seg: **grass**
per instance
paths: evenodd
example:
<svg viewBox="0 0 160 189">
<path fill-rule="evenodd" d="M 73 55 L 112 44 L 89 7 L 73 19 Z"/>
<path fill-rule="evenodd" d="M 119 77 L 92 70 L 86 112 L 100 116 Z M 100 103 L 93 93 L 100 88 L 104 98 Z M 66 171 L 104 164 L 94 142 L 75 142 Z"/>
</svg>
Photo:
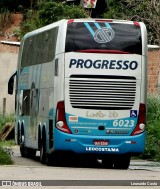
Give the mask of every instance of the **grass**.
<svg viewBox="0 0 160 189">
<path fill-rule="evenodd" d="M 5 140 L 0 142 L 0 144 L 1 146 L 10 147 L 15 145 L 15 140 L 13 139 L 9 140 Z"/>
</svg>

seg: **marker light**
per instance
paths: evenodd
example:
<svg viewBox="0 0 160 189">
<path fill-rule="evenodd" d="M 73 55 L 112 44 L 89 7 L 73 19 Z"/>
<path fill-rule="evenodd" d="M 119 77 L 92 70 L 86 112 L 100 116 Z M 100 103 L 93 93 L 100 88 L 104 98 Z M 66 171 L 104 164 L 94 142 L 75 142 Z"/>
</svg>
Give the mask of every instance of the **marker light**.
<svg viewBox="0 0 160 189">
<path fill-rule="evenodd" d="M 67 24 L 73 23 L 74 21 L 74 19 L 70 19 L 70 21 L 69 19 Z"/>
<path fill-rule="evenodd" d="M 140 23 L 138 22 L 133 22 L 135 26 L 140 27 Z"/>
</svg>

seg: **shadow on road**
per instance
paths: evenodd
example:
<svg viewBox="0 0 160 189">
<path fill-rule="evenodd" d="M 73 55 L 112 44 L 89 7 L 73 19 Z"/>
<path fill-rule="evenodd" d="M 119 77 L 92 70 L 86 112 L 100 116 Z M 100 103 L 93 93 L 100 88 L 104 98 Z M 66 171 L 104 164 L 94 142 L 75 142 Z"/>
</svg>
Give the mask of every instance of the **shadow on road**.
<svg viewBox="0 0 160 189">
<path fill-rule="evenodd" d="M 79 155 L 75 156 L 65 156 L 64 154 L 57 157 L 59 158 L 56 158 L 56 161 L 53 157 L 53 161 L 51 160 L 50 166 L 55 167 L 67 167 L 78 168 L 76 167 L 83 168 L 103 168 L 101 160 L 94 159 L 92 156 L 88 157 L 82 156 L 80 157 Z M 13 153 L 12 158 L 14 162 L 14 165 L 31 166 L 47 166 L 45 165 L 40 163 L 40 155 L 38 151 L 36 155 L 33 159 L 21 157 L 19 149 L 19 146 L 14 146 L 13 148 L 12 146 Z M 107 167 L 110 168 L 112 167 Z M 105 168 L 107 168 L 106 166 Z"/>
<path fill-rule="evenodd" d="M 109 169 L 113 169 L 113 167 L 109 164 L 104 166 L 102 163 L 102 160 L 97 160 L 95 159 L 91 156 L 86 158 L 84 155 L 84 157 L 76 156 L 70 156 L 68 157 L 63 154 L 62 155 L 62 160 L 60 156 L 54 161 L 54 157 L 50 166 L 53 167 L 63 167 L 82 168 L 91 168 L 104 169 L 102 168 Z M 12 156 L 14 163 L 14 165 L 27 166 L 40 166 L 46 166 L 48 165 L 41 164 L 40 161 L 40 155 L 38 151 L 34 159 L 25 158 L 21 157 L 19 150 L 19 146 L 15 146 L 13 147 L 12 148 L 13 152 L 13 156 Z M 131 170 L 144 170 L 160 172 L 160 162 L 156 162 L 144 160 L 131 160 L 131 162 L 129 168 Z"/>
</svg>

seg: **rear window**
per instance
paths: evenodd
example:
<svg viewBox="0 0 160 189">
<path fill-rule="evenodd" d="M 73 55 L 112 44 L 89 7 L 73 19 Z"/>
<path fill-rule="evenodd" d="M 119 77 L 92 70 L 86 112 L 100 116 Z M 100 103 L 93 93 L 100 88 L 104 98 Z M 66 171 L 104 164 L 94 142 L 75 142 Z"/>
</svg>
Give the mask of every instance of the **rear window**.
<svg viewBox="0 0 160 189">
<path fill-rule="evenodd" d="M 138 54 L 142 54 L 141 34 L 141 30 L 140 27 L 133 24 L 114 23 L 102 22 L 75 22 L 68 24 L 67 30 L 66 41 L 65 52 L 69 52 L 85 50 L 106 50 L 115 51 L 113 50 L 121 51 L 129 53 Z"/>
</svg>

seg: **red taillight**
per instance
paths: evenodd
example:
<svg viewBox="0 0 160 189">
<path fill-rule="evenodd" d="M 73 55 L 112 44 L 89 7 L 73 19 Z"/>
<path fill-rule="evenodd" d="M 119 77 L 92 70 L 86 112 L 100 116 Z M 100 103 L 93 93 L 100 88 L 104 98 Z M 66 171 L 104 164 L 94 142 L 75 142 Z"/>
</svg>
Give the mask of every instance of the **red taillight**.
<svg viewBox="0 0 160 189">
<path fill-rule="evenodd" d="M 57 104 L 57 117 L 56 124 L 56 128 L 64 132 L 71 134 L 71 132 L 68 126 L 67 125 L 65 115 L 64 101 L 59 101 Z"/>
<path fill-rule="evenodd" d="M 134 135 L 141 134 L 143 131 L 144 133 L 146 121 L 146 108 L 145 104 L 140 104 L 139 111 L 138 119 L 136 127 L 132 133 L 132 135 Z"/>
</svg>

